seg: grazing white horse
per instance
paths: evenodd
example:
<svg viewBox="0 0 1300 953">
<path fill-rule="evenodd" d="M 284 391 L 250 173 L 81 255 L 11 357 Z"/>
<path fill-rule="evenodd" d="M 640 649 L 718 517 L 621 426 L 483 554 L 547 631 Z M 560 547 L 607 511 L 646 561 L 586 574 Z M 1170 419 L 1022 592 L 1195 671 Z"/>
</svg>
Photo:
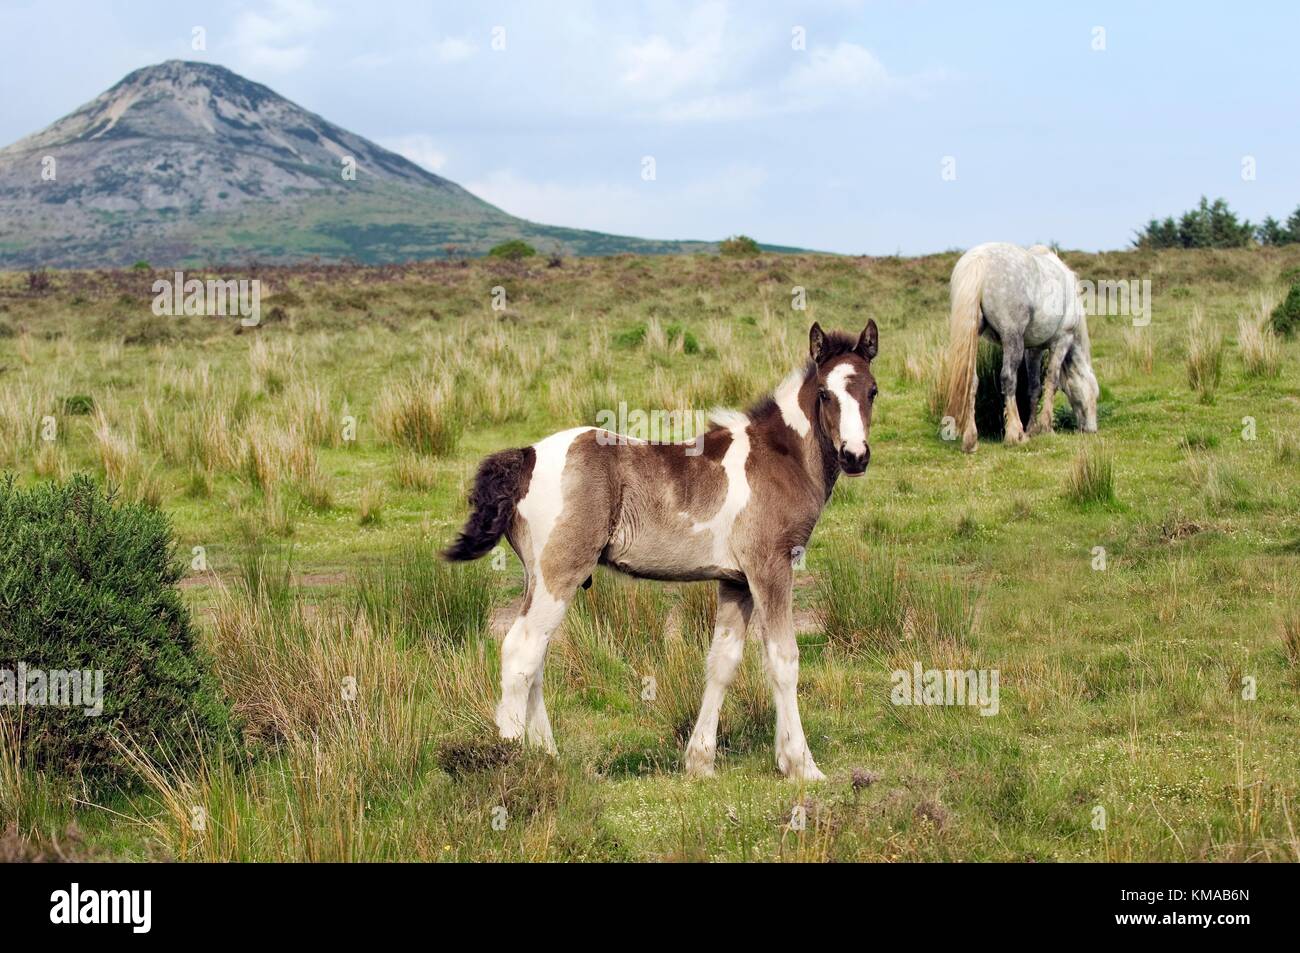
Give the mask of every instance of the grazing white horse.
<svg viewBox="0 0 1300 953">
<path fill-rule="evenodd" d="M 946 414 L 953 418 L 962 437 L 962 450 L 972 453 L 977 447 L 978 435 L 975 421 L 976 359 L 979 335 L 983 333 L 1002 346 L 1001 390 L 1004 398 L 1005 442 L 1018 445 L 1027 439 L 1016 404 L 1017 375 L 1023 363 L 1028 374 L 1031 409 L 1043 398 L 1028 431 L 1029 437 L 1052 431 L 1053 403 L 1058 386 L 1064 391 L 1084 432 L 1096 432 L 1099 386 L 1091 365 L 1089 334 L 1077 277 L 1049 248 L 1037 244 L 1026 250 L 1008 243 L 985 243 L 968 250 L 957 262 L 950 281 L 951 302 Z M 1048 356 L 1045 375 L 1042 361 L 1044 350 Z"/>
<path fill-rule="evenodd" d="M 809 361 L 789 375 L 771 396 L 746 412 L 721 412 L 697 444 L 651 444 L 587 426 L 556 433 L 529 447 L 500 451 L 483 460 L 470 495 L 471 512 L 465 528 L 444 554 L 450 560 L 480 559 L 504 535 L 525 567 L 526 587 L 521 612 L 502 643 L 502 693 L 496 719 L 502 738 L 522 738 L 554 752 L 555 745 L 542 694 L 546 647 L 577 590 L 600 564 L 636 577 L 670 581 L 717 580 L 718 606 L 700 713 L 686 752 L 686 771 L 699 777 L 713 774 L 718 720 L 724 696 L 740 664 L 751 616 L 763 631 L 765 665 L 776 712 L 775 752 L 778 769 L 792 780 L 823 780 L 806 742 L 797 702 L 799 655 L 792 613 L 793 559 L 804 549 L 839 475 L 862 476 L 870 461 L 869 432 L 877 386 L 870 366 L 878 351 L 878 329 L 872 320 L 858 336 L 810 328 Z"/>
</svg>

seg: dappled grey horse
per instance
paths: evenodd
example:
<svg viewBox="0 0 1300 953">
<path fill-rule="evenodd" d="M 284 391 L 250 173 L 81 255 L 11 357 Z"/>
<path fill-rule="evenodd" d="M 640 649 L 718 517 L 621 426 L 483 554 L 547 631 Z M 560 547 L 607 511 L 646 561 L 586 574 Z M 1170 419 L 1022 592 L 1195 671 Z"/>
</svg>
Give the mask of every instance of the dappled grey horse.
<svg viewBox="0 0 1300 953">
<path fill-rule="evenodd" d="M 945 415 L 952 417 L 966 453 L 976 450 L 978 438 L 975 417 L 978 337 L 983 334 L 1002 346 L 1001 388 L 1004 400 L 1005 442 L 1017 445 L 1027 439 L 1016 404 L 1017 376 L 1023 364 L 1028 376 L 1030 408 L 1038 408 L 1029 428 L 1028 437 L 1052 431 L 1054 397 L 1058 387 L 1065 392 L 1083 432 L 1096 432 L 1099 386 L 1092 368 L 1087 324 L 1076 275 L 1048 247 L 1037 245 L 1026 250 L 1008 243 L 985 243 L 968 250 L 957 262 L 950 281 L 950 340 L 946 371 L 947 399 Z"/>
<path fill-rule="evenodd" d="M 879 343 L 873 320 L 857 337 L 811 327 L 809 359 L 750 411 L 716 411 L 712 428 L 692 442 L 654 444 L 591 427 L 562 430 L 528 447 L 497 452 L 482 461 L 470 496 L 471 514 L 461 534 L 444 554 L 451 560 L 471 560 L 487 554 L 504 534 L 524 565 L 526 580 L 522 609 L 501 645 L 501 700 L 495 715 L 500 734 L 556 750 L 541 690 L 547 646 L 578 589 L 600 564 L 636 577 L 670 581 L 717 580 L 718 604 L 700 712 L 685 755 L 688 774 L 713 774 L 719 711 L 741 660 L 751 615 L 763 634 L 763 657 L 776 712 L 776 760 L 779 771 L 794 780 L 823 780 L 808 747 L 797 706 L 798 651 L 793 620 L 793 562 L 804 549 L 839 475 L 861 476 L 870 461 L 869 433 L 876 385 L 871 368 Z"/>
</svg>

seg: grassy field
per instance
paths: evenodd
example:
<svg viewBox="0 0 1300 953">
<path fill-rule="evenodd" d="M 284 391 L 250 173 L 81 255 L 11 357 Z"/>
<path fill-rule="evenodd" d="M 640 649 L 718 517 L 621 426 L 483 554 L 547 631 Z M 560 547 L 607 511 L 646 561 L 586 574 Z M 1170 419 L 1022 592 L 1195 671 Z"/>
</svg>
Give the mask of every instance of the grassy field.
<svg viewBox="0 0 1300 953">
<path fill-rule="evenodd" d="M 154 317 L 150 272 L 53 273 L 48 289 L 18 273 L 0 274 L 0 465 L 25 483 L 87 470 L 169 514 L 189 573 L 184 587 L 248 740 L 243 751 L 211 754 L 195 769 L 141 762 L 139 788 L 92 795 L 65 772 L 35 770 L 0 742 L 0 853 L 136 859 L 303 860 L 1300 860 L 1300 344 L 1259 333 L 1257 320 L 1300 264 L 1300 248 L 1063 255 L 1083 279 L 1151 279 L 1152 323 L 1094 316 L 1090 324 L 1102 399 L 1099 435 L 1062 430 L 1014 449 L 987 438 L 973 457 L 941 439 L 933 409 L 953 253 L 918 259 L 652 257 L 260 270 L 263 326 L 236 334 L 233 319 Z M 521 589 L 514 555 L 460 568 L 433 561 L 465 516 L 465 485 L 483 454 L 594 420 L 597 409 L 746 406 L 804 358 L 809 323 L 856 331 L 871 317 L 881 326 L 871 467 L 865 480 L 839 482 L 796 579 L 802 650 L 801 706 L 810 745 L 829 781 L 797 788 L 774 770 L 773 715 L 754 644 L 723 709 L 718 778 L 688 781 L 679 766 L 700 695 L 712 607 L 712 587 L 635 584 L 602 572 L 578 600 L 552 648 L 546 685 L 559 760 L 497 744 L 491 724 L 498 656 L 492 629 Z M 891 704 L 891 672 L 921 668 L 996 670 L 999 710 Z M 791 308 L 794 287 L 806 289 L 806 311 Z"/>
</svg>

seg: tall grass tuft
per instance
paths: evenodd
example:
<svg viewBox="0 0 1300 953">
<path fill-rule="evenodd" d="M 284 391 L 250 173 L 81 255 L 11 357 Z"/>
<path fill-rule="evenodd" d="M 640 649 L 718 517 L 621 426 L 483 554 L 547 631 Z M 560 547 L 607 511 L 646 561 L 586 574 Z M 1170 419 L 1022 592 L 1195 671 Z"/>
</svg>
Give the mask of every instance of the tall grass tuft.
<svg viewBox="0 0 1300 953">
<path fill-rule="evenodd" d="M 446 387 L 421 378 L 414 379 L 385 390 L 375 408 L 376 425 L 393 446 L 434 456 L 447 455 L 454 452 L 462 432 L 462 411 Z"/>
<path fill-rule="evenodd" d="M 1153 336 L 1148 328 L 1126 328 L 1122 334 L 1124 363 L 1129 373 L 1135 375 L 1150 375 L 1154 368 L 1154 349 Z"/>
<path fill-rule="evenodd" d="M 396 485 L 402 489 L 424 492 L 430 490 L 435 485 L 437 477 L 437 468 L 432 460 L 419 454 L 407 452 L 399 452 L 394 459 L 393 468 L 393 478 Z"/>
<path fill-rule="evenodd" d="M 462 644 L 486 634 L 489 626 L 494 599 L 492 573 L 488 563 L 449 564 L 429 545 L 405 547 L 362 573 L 358 580 L 358 607 L 377 631 L 389 633 L 405 643 Z"/>
<path fill-rule="evenodd" d="M 1073 461 L 1067 475 L 1065 492 L 1068 499 L 1080 505 L 1115 503 L 1113 455 L 1105 444 L 1098 440 L 1088 440 L 1083 443 Z"/>
<path fill-rule="evenodd" d="M 1246 377 L 1273 378 L 1279 376 L 1281 369 L 1281 348 L 1280 341 L 1271 324 L 1271 312 L 1277 298 L 1264 293 L 1255 296 L 1251 313 L 1238 316 L 1238 343 Z"/>
<path fill-rule="evenodd" d="M 1218 328 L 1207 320 L 1202 309 L 1197 305 L 1193 309 L 1188 328 L 1188 350 L 1187 367 L 1189 384 L 1202 403 L 1212 403 L 1221 379 L 1223 346 L 1223 338 Z"/>
<path fill-rule="evenodd" d="M 816 620 L 834 648 L 848 654 L 888 654 L 913 645 L 918 648 L 939 643 L 965 645 L 975 625 L 975 601 L 969 590 L 944 579 L 907 573 L 897 551 L 889 547 L 869 547 L 853 544 L 824 554 L 816 578 Z"/>
</svg>

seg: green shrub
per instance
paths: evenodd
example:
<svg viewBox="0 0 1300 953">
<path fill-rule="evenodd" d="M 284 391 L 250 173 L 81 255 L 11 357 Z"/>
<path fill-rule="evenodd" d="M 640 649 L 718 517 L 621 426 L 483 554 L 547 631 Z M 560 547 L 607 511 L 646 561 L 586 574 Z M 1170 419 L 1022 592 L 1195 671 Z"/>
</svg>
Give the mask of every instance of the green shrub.
<svg viewBox="0 0 1300 953">
<path fill-rule="evenodd" d="M 988 439 L 1001 438 L 1005 432 L 1004 403 L 1001 388 L 1002 347 L 981 338 L 977 354 L 977 388 L 975 406 L 976 425 L 980 436 Z M 1029 392 L 1027 374 L 1022 366 L 1017 375 L 1017 405 L 1023 427 L 1029 425 L 1033 410 L 1029 405 Z"/>
<path fill-rule="evenodd" d="M 1285 300 L 1274 309 L 1270 318 L 1270 322 L 1275 332 L 1289 337 L 1300 325 L 1300 281 L 1293 283 Z"/>
<path fill-rule="evenodd" d="M 737 235 L 728 238 L 721 242 L 719 248 L 719 253 L 724 256 L 734 256 L 739 257 L 760 255 L 759 244 L 753 239 L 744 235 Z"/>
<path fill-rule="evenodd" d="M 519 239 L 514 239 L 496 245 L 488 252 L 488 256 L 514 261 L 533 256 L 537 253 L 535 248 L 524 241 Z"/>
<path fill-rule="evenodd" d="M 102 672 L 102 714 L 86 715 L 94 703 L 74 706 L 30 703 L 21 708 L 0 705 L 0 717 L 17 724 L 18 754 L 30 768 L 77 774 L 94 789 L 128 780 L 132 770 L 116 741 L 125 743 L 157 763 L 185 764 L 208 742 L 232 738 L 233 725 L 176 584 L 182 572 L 167 518 L 155 508 L 139 504 L 115 505 L 88 476 L 78 476 L 66 483 L 46 482 L 29 489 L 17 489 L 11 475 L 0 482 L 0 678 L 9 673 L 8 685 L 15 688 L 20 662 L 33 689 L 32 672 Z"/>
<path fill-rule="evenodd" d="M 92 396 L 83 394 L 69 395 L 63 399 L 63 414 L 70 416 L 86 416 L 92 413 L 96 407 Z"/>
</svg>

